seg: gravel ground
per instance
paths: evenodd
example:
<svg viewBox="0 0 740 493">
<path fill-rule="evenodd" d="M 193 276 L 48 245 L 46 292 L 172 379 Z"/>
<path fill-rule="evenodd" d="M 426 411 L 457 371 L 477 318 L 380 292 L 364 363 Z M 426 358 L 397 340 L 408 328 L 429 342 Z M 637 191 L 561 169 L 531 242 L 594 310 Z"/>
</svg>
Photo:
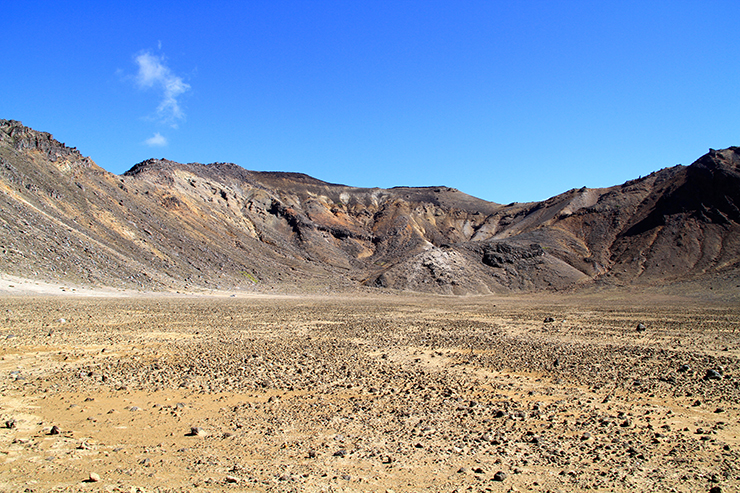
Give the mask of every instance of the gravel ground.
<svg viewBox="0 0 740 493">
<path fill-rule="evenodd" d="M 740 491 L 740 307 L 663 297 L 529 295 L 518 297 L 398 297 L 60 296 L 5 296 L 0 299 L 0 486 L 3 491 L 486 491 Z"/>
</svg>

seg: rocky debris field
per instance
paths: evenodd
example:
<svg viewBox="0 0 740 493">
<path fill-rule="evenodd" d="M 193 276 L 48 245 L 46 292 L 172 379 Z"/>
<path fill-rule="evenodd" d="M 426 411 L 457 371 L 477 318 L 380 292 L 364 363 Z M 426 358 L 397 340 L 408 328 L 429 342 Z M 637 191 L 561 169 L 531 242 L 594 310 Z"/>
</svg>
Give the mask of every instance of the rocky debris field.
<svg viewBox="0 0 740 493">
<path fill-rule="evenodd" d="M 167 296 L 110 298 L 6 296 L 0 299 L 0 488 L 4 491 L 347 491 L 543 491 L 740 491 L 740 306 L 702 304 L 679 298 L 533 295 L 516 297 L 225 297 Z"/>
</svg>

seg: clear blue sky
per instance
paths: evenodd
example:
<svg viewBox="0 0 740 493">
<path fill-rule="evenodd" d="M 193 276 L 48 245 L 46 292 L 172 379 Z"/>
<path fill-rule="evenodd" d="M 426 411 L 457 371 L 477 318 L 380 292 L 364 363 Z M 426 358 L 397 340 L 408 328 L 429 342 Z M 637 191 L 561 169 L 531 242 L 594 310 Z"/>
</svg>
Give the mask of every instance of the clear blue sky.
<svg viewBox="0 0 740 493">
<path fill-rule="evenodd" d="M 738 1 L 476 1 L 454 0 L 371 1 L 353 0 L 166 2 L 42 2 L 28 1 L 5 2 L 0 15 L 0 118 L 19 120 L 76 148 L 107 170 L 118 174 L 150 156 L 185 162 L 234 162 L 248 169 L 298 171 L 331 182 L 370 187 L 446 185 L 497 203 L 541 200 L 575 187 L 611 186 L 667 166 L 690 163 L 709 149 L 740 145 L 740 46 Z"/>
</svg>

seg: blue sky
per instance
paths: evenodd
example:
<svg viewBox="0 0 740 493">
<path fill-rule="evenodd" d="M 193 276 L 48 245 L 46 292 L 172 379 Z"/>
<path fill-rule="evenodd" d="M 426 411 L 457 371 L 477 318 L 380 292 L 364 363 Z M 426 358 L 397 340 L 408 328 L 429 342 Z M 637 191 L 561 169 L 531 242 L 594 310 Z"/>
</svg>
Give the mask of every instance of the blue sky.
<svg viewBox="0 0 740 493">
<path fill-rule="evenodd" d="M 39 2 L 31 0 L 5 3 L 0 21 L 4 41 L 0 59 L 0 118 L 19 120 L 76 148 L 107 170 L 117 174 L 152 156 L 183 162 L 234 162 L 248 169 L 299 171 L 330 182 L 369 187 L 446 185 L 498 203 L 541 200 L 575 187 L 611 186 L 664 167 L 690 163 L 709 149 L 740 145 L 740 38 L 737 34 L 740 2 L 732 1 L 448 1 L 329 1 L 157 2 Z"/>
</svg>

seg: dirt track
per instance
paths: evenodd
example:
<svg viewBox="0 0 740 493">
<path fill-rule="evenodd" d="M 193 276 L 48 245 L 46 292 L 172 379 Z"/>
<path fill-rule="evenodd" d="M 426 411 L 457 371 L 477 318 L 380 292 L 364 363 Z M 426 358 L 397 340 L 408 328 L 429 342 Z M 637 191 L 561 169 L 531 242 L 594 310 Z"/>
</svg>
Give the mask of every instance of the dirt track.
<svg viewBox="0 0 740 493">
<path fill-rule="evenodd" d="M 7 296 L 0 299 L 0 488 L 4 491 L 445 491 L 711 491 L 740 491 L 740 306 L 704 305 L 673 298 L 573 297 L 445 298 L 437 297 L 319 298 L 139 297 L 117 298 Z M 721 379 L 705 379 L 708 369 L 721 372 Z"/>
</svg>

